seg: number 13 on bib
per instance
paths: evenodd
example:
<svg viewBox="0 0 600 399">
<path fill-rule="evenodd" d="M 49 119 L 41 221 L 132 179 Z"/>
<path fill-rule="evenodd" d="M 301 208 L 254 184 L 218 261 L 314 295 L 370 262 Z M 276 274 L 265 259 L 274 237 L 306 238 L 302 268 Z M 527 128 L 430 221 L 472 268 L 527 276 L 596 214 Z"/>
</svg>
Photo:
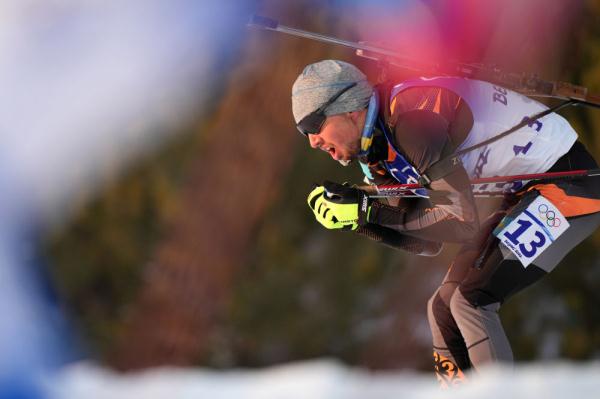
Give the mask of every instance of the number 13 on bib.
<svg viewBox="0 0 600 399">
<path fill-rule="evenodd" d="M 504 227 L 500 226 L 493 232 L 502 243 L 511 251 L 512 251 L 525 268 L 530 264 L 558 238 L 569 226 L 567 220 L 551 202 L 542 196 L 539 196 L 521 213 L 512 220 Z"/>
</svg>

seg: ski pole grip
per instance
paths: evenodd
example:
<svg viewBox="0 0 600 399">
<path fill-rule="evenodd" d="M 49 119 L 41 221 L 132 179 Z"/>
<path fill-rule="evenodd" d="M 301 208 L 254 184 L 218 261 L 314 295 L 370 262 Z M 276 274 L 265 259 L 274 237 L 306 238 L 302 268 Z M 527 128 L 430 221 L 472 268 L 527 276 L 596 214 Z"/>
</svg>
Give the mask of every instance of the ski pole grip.
<svg viewBox="0 0 600 399">
<path fill-rule="evenodd" d="M 270 18 L 254 14 L 255 15 L 251 15 L 250 20 L 249 18 L 248 26 L 253 26 L 265 29 L 277 29 L 278 25 L 279 25 L 278 21 Z"/>
<path fill-rule="evenodd" d="M 363 191 L 368 195 L 377 195 L 378 193 L 377 186 L 373 185 L 359 185 L 354 187 L 362 191 Z"/>
</svg>

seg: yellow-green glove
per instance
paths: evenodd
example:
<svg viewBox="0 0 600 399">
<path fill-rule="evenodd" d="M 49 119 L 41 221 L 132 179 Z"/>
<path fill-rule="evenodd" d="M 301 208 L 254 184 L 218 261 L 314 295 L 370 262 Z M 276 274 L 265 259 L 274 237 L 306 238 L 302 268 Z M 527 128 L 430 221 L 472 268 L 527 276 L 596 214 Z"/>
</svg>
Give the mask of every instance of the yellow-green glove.
<svg viewBox="0 0 600 399">
<path fill-rule="evenodd" d="M 312 209 L 316 219 L 325 227 L 329 229 L 335 229 L 354 230 L 368 222 L 368 218 L 370 211 L 370 200 L 364 192 L 355 188 L 345 185 L 341 185 L 337 183 L 325 182 L 322 186 L 318 186 L 312 190 L 307 199 L 308 205 Z"/>
</svg>

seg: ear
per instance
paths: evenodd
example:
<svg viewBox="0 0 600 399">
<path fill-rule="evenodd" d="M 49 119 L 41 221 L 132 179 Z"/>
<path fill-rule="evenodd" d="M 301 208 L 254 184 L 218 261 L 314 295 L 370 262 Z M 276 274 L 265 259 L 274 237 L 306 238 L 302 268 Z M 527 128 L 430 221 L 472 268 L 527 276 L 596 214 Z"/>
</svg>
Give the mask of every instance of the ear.
<svg viewBox="0 0 600 399">
<path fill-rule="evenodd" d="M 359 111 L 352 111 L 347 113 L 348 117 L 355 123 L 356 123 L 359 117 Z"/>
<path fill-rule="evenodd" d="M 363 116 L 363 114 L 366 114 L 366 109 L 362 110 L 361 110 L 349 112 L 347 114 L 351 121 L 356 125 L 362 124 L 361 119 Z"/>
</svg>

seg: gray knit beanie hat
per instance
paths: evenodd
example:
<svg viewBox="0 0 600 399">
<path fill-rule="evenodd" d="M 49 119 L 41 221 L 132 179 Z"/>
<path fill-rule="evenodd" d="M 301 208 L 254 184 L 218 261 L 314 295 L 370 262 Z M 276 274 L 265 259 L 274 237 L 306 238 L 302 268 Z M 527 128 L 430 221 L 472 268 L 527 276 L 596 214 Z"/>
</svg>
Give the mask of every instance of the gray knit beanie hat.
<svg viewBox="0 0 600 399">
<path fill-rule="evenodd" d="M 336 60 L 325 60 L 308 65 L 298 77 L 292 86 L 292 110 L 296 123 L 328 101 L 332 97 L 349 84 L 356 82 L 357 85 L 345 92 L 324 111 L 327 116 L 364 109 L 368 105 L 373 89 L 362 72 L 352 64 Z"/>
</svg>

